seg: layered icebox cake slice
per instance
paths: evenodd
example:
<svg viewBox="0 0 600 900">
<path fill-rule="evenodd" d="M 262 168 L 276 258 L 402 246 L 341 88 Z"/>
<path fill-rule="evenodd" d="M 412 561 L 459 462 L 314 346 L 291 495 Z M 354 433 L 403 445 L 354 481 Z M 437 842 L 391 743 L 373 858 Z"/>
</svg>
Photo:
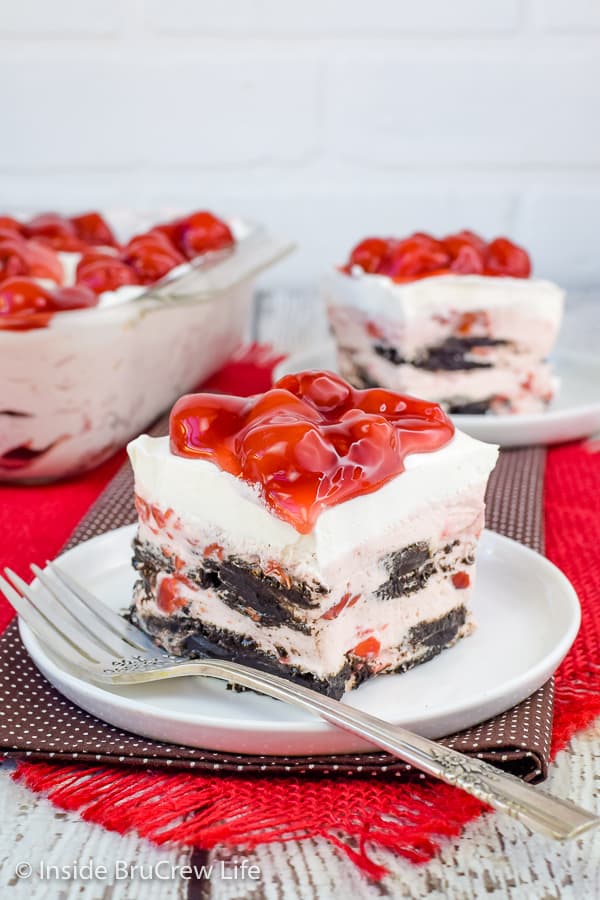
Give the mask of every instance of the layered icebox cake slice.
<svg viewBox="0 0 600 900">
<path fill-rule="evenodd" d="M 379 389 L 357 390 L 330 372 L 306 372 L 284 377 L 266 394 L 245 398 L 207 394 L 185 395 L 172 409 L 169 438 L 139 437 L 130 444 L 139 522 L 134 544 L 134 565 L 138 574 L 130 617 L 161 645 L 175 654 L 233 659 L 284 676 L 336 697 L 376 674 L 399 672 L 425 661 L 472 631 L 470 604 L 475 572 L 475 551 L 484 520 L 484 493 L 498 450 L 457 431 L 439 405 Z"/>
<path fill-rule="evenodd" d="M 326 276 L 323 287 L 330 322 L 337 346 L 340 371 L 357 387 L 381 386 L 438 401 L 449 413 L 529 413 L 543 410 L 556 391 L 557 381 L 546 358 L 555 344 L 562 318 L 564 293 L 556 284 L 532 277 L 528 252 L 502 237 L 488 243 L 472 232 L 466 231 L 439 240 L 423 233 L 401 239 L 368 238 L 354 248 L 346 265 Z"/>
</svg>

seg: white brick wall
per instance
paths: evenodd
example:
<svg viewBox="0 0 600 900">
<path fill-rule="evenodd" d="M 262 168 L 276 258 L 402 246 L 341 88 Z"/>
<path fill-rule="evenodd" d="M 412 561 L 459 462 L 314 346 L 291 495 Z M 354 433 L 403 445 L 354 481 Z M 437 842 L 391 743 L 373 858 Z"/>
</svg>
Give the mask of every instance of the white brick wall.
<svg viewBox="0 0 600 900">
<path fill-rule="evenodd" d="M 442 231 L 466 226 L 521 239 L 532 249 L 536 271 L 577 287 L 600 284 L 600 0 L 285 0 L 14 0 L 0 2 L 0 206 L 6 209 L 116 207 L 206 206 L 263 220 L 298 241 L 302 250 L 267 277 L 273 283 L 309 282 L 367 232 Z"/>
<path fill-rule="evenodd" d="M 228 0 L 219 4 L 209 0 L 147 0 L 148 20 L 157 31 L 164 33 L 267 35 L 277 34 L 322 36 L 365 35 L 380 37 L 386 34 L 406 35 L 411 33 L 448 34 L 507 31 L 516 28 L 519 0 L 455 0 L 451 3 L 443 0 L 421 0 L 417 3 L 388 0 L 295 0 Z"/>
</svg>

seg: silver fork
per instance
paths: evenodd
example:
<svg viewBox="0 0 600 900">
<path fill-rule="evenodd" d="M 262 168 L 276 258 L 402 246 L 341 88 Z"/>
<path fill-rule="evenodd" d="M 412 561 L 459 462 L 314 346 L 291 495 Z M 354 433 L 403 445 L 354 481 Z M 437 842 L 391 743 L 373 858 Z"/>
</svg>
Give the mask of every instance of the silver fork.
<svg viewBox="0 0 600 900">
<path fill-rule="evenodd" d="M 568 801 L 556 798 L 478 759 L 471 758 L 404 729 L 282 678 L 229 661 L 205 659 L 193 660 L 173 656 L 161 650 L 139 629 L 111 610 L 58 566 L 49 562 L 45 571 L 34 565 L 30 567 L 40 583 L 34 589 L 8 568 L 4 571 L 7 579 L 0 576 L 0 587 L 21 618 L 46 646 L 84 677 L 98 683 L 127 684 L 185 676 L 208 676 L 246 687 L 314 713 L 333 725 L 356 734 L 426 773 L 462 789 L 498 810 L 521 822 L 531 830 L 558 840 L 572 839 L 600 824 L 600 818 Z"/>
</svg>

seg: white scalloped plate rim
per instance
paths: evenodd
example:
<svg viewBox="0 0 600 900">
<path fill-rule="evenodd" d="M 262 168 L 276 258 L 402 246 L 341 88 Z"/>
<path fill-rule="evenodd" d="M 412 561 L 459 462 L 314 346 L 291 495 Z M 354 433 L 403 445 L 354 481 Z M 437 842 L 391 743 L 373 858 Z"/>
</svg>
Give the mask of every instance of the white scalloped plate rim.
<svg viewBox="0 0 600 900">
<path fill-rule="evenodd" d="M 577 595 L 567 578 L 548 560 L 522 545 L 492 532 L 484 531 L 478 553 L 479 570 L 473 605 L 478 624 L 475 633 L 434 659 L 402 675 L 379 676 L 349 695 L 350 703 L 431 737 L 439 737 L 480 723 L 528 697 L 553 674 L 574 640 L 581 620 Z M 266 755 L 321 755 L 370 751 L 374 749 L 360 739 L 277 701 L 249 692 L 235 693 L 214 679 L 188 678 L 117 688 L 96 685 L 73 673 L 20 621 L 21 637 L 36 666 L 59 691 L 78 706 L 114 726 L 145 737 L 181 745 L 232 753 Z M 117 610 L 127 605 L 134 576 L 129 563 L 134 526 L 126 526 L 88 540 L 59 557 L 61 565 Z"/>
</svg>

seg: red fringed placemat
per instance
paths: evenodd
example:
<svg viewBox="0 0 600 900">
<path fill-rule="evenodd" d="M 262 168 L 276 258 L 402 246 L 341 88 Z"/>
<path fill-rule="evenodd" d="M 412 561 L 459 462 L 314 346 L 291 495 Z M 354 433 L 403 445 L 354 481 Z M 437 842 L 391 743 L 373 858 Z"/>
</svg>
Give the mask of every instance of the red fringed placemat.
<svg viewBox="0 0 600 900">
<path fill-rule="evenodd" d="M 600 452 L 592 453 L 585 443 L 565 445 L 548 450 L 544 511 L 546 534 L 546 554 L 568 577 L 577 591 L 582 608 L 582 625 L 573 647 L 556 674 L 555 714 L 552 747 L 553 755 L 564 747 L 575 732 L 587 727 L 600 712 Z"/>
<path fill-rule="evenodd" d="M 338 846 L 365 872 L 376 878 L 384 874 L 369 853 L 378 846 L 388 848 L 417 863 L 427 860 L 436 852 L 442 839 L 458 835 L 464 825 L 484 810 L 480 803 L 459 790 L 431 781 L 392 783 L 368 779 L 357 773 L 350 779 L 279 777 L 255 778 L 141 770 L 128 771 L 106 766 L 67 766 L 20 762 L 15 776 L 34 790 L 43 791 L 61 808 L 79 811 L 84 818 L 124 834 L 131 829 L 160 844 L 174 841 L 191 846 L 209 848 L 228 843 L 249 850 L 260 843 L 322 836 Z M 587 453 L 579 446 L 567 446 L 549 451 L 546 476 L 545 515 L 547 555 L 562 568 L 577 588 L 583 607 L 583 626 L 574 648 L 558 673 L 554 750 L 560 749 L 577 729 L 584 727 L 600 712 L 600 668 L 597 655 L 600 632 L 600 566 L 597 549 L 600 533 L 600 511 L 595 502 L 600 490 L 600 458 Z M 20 522 L 27 521 L 27 535 L 11 548 L 11 558 L 6 561 L 26 575 L 29 561 L 39 562 L 56 553 L 84 511 L 118 467 L 118 458 L 87 478 L 65 485 L 26 489 L 1 489 L 0 521 L 6 534 L 18 532 Z M 244 385 L 236 384 L 235 369 L 228 368 L 224 389 L 250 393 L 268 387 L 268 370 L 247 359 L 244 364 Z M 53 521 L 53 533 L 47 533 L 47 521 Z"/>
</svg>

